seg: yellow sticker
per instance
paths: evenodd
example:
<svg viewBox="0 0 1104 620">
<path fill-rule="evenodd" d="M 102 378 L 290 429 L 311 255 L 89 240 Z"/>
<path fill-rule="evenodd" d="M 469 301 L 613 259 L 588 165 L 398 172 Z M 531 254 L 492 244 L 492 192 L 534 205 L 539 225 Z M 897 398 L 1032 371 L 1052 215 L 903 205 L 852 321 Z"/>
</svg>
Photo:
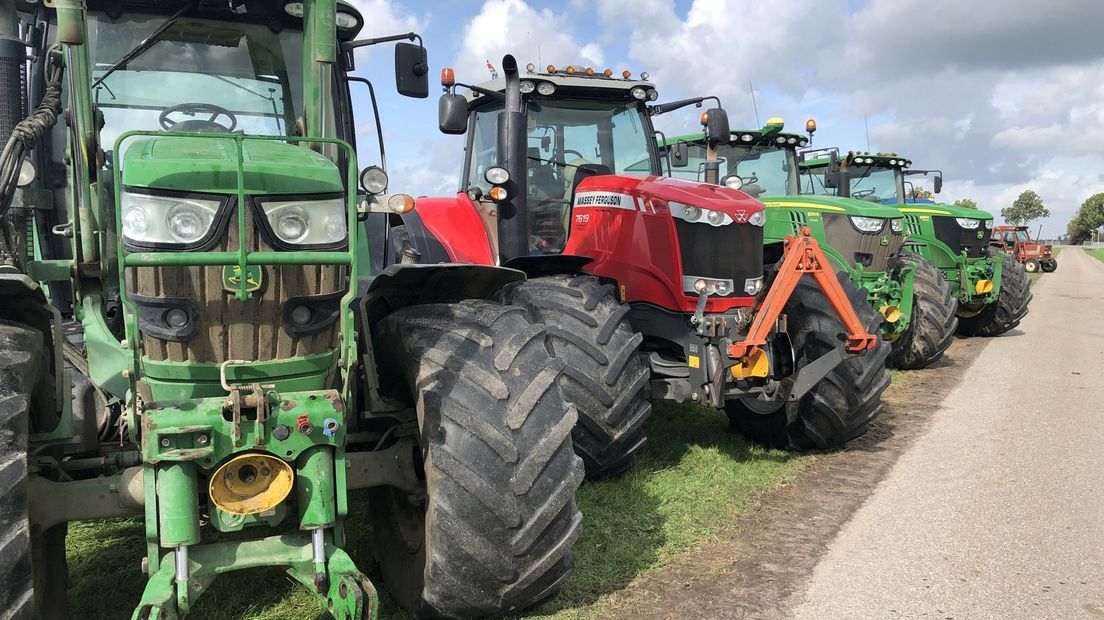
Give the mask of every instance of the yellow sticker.
<svg viewBox="0 0 1104 620">
<path fill-rule="evenodd" d="M 690 355 L 688 359 L 688 363 L 690 368 L 696 369 L 700 367 L 700 359 L 698 356 Z"/>
<path fill-rule="evenodd" d="M 626 300 L 626 289 L 624 284 L 619 284 L 619 290 L 620 300 L 623 304 Z"/>
</svg>

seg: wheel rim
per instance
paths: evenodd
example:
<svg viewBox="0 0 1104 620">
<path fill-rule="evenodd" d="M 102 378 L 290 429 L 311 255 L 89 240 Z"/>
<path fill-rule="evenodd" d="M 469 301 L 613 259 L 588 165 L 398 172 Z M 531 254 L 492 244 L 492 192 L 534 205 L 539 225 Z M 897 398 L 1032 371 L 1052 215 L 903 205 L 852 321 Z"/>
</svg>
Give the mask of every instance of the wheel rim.
<svg viewBox="0 0 1104 620">
<path fill-rule="evenodd" d="M 785 405 L 785 401 L 765 401 L 754 398 L 742 399 L 742 404 L 750 411 L 758 415 L 769 415 L 777 412 Z"/>
</svg>

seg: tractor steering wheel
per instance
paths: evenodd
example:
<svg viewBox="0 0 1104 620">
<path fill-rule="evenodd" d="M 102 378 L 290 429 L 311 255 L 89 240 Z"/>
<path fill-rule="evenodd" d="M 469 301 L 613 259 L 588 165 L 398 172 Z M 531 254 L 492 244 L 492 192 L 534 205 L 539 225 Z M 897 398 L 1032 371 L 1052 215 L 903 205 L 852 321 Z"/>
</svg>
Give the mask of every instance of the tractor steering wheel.
<svg viewBox="0 0 1104 620">
<path fill-rule="evenodd" d="M 874 194 L 877 189 L 871 188 L 869 189 L 865 189 L 854 192 L 851 195 L 852 198 L 857 199 L 865 199 Z"/>
<path fill-rule="evenodd" d="M 237 118 L 234 113 L 220 106 L 208 103 L 195 102 L 177 104 L 164 109 L 160 114 L 159 121 L 161 127 L 167 131 L 171 130 L 189 132 L 231 133 L 237 127 Z M 177 121 L 168 117 L 175 113 L 179 113 L 190 116 L 209 113 L 210 117 L 206 120 L 200 119 L 190 119 Z M 229 127 L 214 121 L 221 116 L 225 116 L 229 121 Z"/>
</svg>

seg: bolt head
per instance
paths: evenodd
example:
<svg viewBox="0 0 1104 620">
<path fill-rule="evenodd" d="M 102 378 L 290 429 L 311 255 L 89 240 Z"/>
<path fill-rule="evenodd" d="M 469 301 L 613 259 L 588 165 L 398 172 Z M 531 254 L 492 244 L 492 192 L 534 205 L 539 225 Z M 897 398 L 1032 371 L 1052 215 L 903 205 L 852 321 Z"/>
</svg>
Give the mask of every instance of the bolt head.
<svg viewBox="0 0 1104 620">
<path fill-rule="evenodd" d="M 162 438 L 160 441 L 160 445 L 167 448 L 171 445 L 171 441 L 167 438 Z"/>
<path fill-rule="evenodd" d="M 202 446 L 207 444 L 209 441 L 209 437 L 206 435 L 199 435 L 196 439 L 196 443 Z"/>
</svg>

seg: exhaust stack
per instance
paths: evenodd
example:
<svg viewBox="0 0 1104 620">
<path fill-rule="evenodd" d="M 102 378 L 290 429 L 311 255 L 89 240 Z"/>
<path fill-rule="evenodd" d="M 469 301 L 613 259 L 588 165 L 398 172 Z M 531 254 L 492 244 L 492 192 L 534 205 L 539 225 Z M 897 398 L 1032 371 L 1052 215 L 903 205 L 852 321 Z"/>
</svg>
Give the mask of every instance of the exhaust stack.
<svg viewBox="0 0 1104 620">
<path fill-rule="evenodd" d="M 528 226 L 526 160 L 527 132 L 525 111 L 520 90 L 520 80 L 517 62 L 512 55 L 505 55 L 502 62 L 505 79 L 505 110 L 499 114 L 497 144 L 501 159 L 499 163 L 509 174 L 508 193 L 507 199 L 498 203 L 499 254 L 503 263 L 510 259 L 528 255 Z"/>
</svg>

